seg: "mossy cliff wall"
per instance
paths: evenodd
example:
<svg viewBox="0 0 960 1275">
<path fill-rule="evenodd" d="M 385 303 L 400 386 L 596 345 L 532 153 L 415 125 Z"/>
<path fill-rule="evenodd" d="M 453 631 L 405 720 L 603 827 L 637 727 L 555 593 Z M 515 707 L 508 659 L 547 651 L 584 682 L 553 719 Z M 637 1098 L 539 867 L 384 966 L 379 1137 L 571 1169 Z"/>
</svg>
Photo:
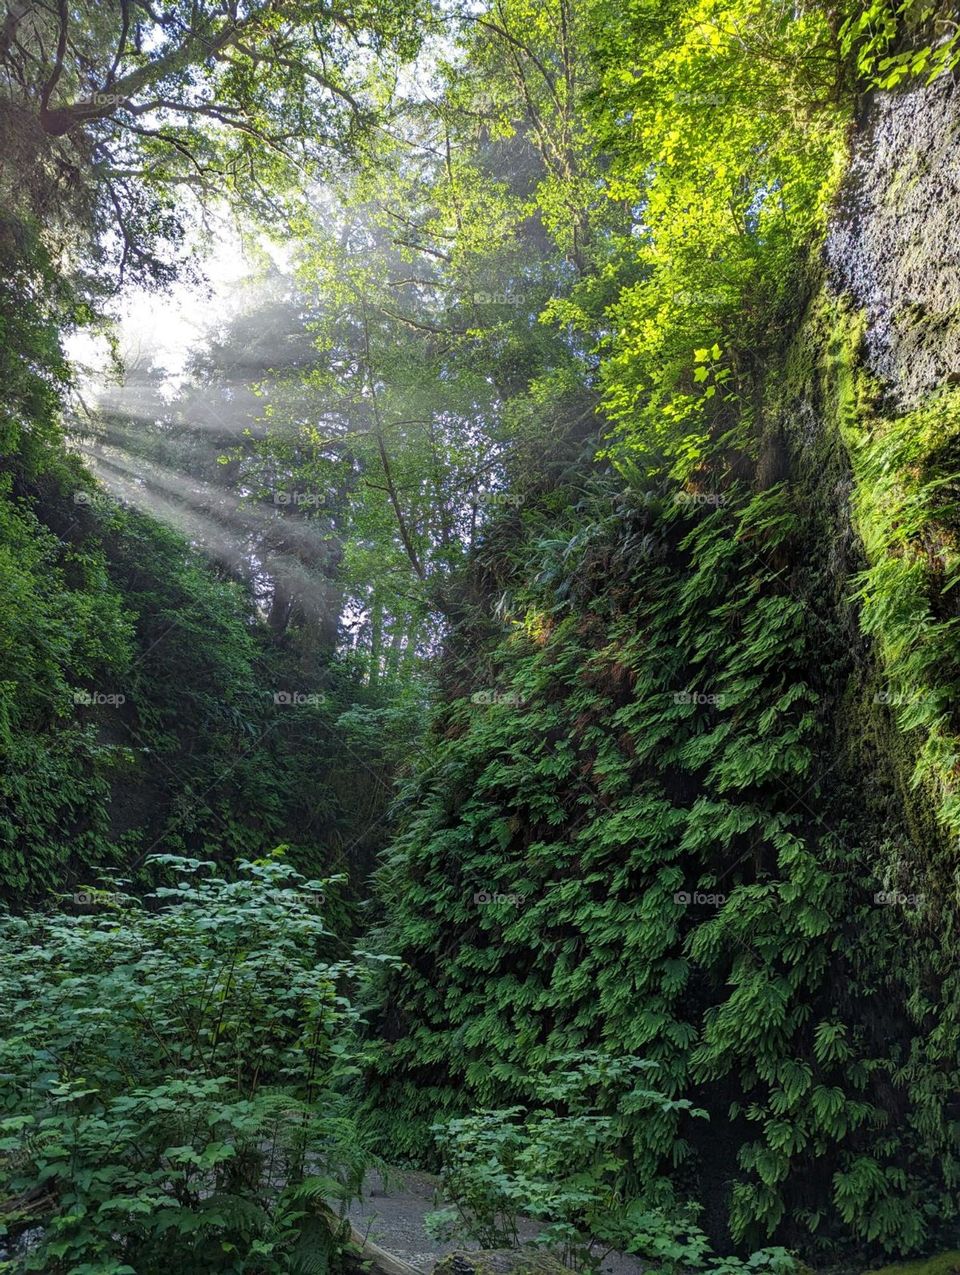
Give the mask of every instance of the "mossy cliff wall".
<svg viewBox="0 0 960 1275">
<path fill-rule="evenodd" d="M 445 1110 L 531 1100 L 529 1072 L 575 1049 L 598 1046 L 655 1060 L 660 1087 L 707 1110 L 709 1122 L 681 1113 L 636 1121 L 634 1152 L 640 1182 L 659 1174 L 705 1206 L 703 1221 L 719 1244 L 789 1243 L 815 1259 L 942 1250 L 958 1240 L 960 999 L 958 733 L 957 546 L 960 330 L 953 322 L 960 282 L 942 263 L 960 214 L 957 89 L 947 83 L 876 98 L 867 109 L 824 253 L 813 265 L 788 340 L 767 366 L 736 443 L 717 447 L 692 481 L 661 480 L 646 490 L 604 468 L 569 497 L 581 520 L 572 539 L 552 521 L 559 497 L 524 507 L 522 541 L 504 563 L 481 562 L 477 576 L 500 602 L 504 637 L 469 657 L 471 677 L 451 677 L 435 725 L 431 765 L 412 795 L 410 817 L 381 874 L 385 945 L 406 963 L 383 983 L 373 1110 L 392 1144 L 423 1155 L 428 1121 Z M 470 694 L 479 686 L 498 690 L 480 706 Z"/>
<path fill-rule="evenodd" d="M 850 640 L 853 664 L 841 707 L 839 727 L 855 757 L 858 743 L 883 768 L 909 839 L 881 870 L 927 894 L 931 923 L 951 927 L 960 885 L 960 680 L 960 647 L 957 643 L 960 487 L 960 293 L 960 87 L 948 76 L 931 85 L 876 96 L 870 106 L 833 214 L 824 252 L 824 275 L 781 370 L 769 378 L 768 428 L 790 439 L 792 481 L 809 493 L 819 526 L 815 535 L 831 610 Z"/>
<path fill-rule="evenodd" d="M 960 87 L 949 75 L 927 86 L 876 95 L 869 104 L 827 238 L 825 255 L 835 289 L 845 292 L 866 317 L 865 361 L 868 370 L 880 379 L 889 398 L 901 408 L 916 407 L 945 384 L 960 380 Z"/>
</svg>

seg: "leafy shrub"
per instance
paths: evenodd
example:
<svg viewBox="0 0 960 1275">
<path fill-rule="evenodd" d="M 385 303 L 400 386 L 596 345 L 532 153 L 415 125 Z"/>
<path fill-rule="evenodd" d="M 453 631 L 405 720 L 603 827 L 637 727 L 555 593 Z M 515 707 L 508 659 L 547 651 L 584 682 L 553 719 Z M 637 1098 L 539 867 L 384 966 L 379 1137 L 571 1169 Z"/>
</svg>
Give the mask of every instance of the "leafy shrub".
<svg viewBox="0 0 960 1275">
<path fill-rule="evenodd" d="M 92 914 L 0 917 L 0 1202 L 0 1225 L 15 1233 L 27 1226 L 40 1229 L 39 1241 L 2 1269 L 80 1275 L 153 1275 L 162 1271 L 270 1273 L 328 1270 L 344 1235 L 336 1207 L 359 1193 L 367 1159 L 337 1088 L 350 1071 L 354 1011 L 341 988 L 356 972 L 351 963 L 323 959 L 331 939 L 318 912 L 322 882 L 304 880 L 276 857 L 241 864 L 235 881 L 206 876 L 201 861 L 159 855 L 155 860 L 178 878 L 141 904 L 116 887 L 89 892 Z"/>
<path fill-rule="evenodd" d="M 928 83 L 954 70 L 960 60 L 960 36 L 948 6 L 923 0 L 871 0 L 864 4 L 846 5 L 839 28 L 840 49 L 844 56 L 852 59 L 858 76 L 870 84 L 883 89 L 893 89 L 903 82 L 921 76 Z"/>
<path fill-rule="evenodd" d="M 686 1100 L 672 1100 L 649 1086 L 649 1073 L 657 1071 L 656 1063 L 633 1057 L 617 1057 L 586 1051 L 557 1060 L 557 1070 L 533 1078 L 539 1105 L 482 1112 L 435 1127 L 443 1159 L 442 1188 L 454 1205 L 430 1218 L 434 1232 L 449 1238 L 459 1233 L 486 1246 L 517 1246 L 523 1217 L 542 1226 L 531 1243 L 554 1249 L 568 1266 L 596 1268 L 610 1249 L 636 1252 L 665 1272 L 703 1268 L 730 1273 L 746 1269 L 792 1270 L 796 1264 L 784 1249 L 767 1249 L 753 1255 L 745 1265 L 736 1258 L 716 1258 L 704 1233 L 695 1225 L 696 1207 L 680 1203 L 663 1177 L 636 1184 L 629 1164 L 630 1117 L 680 1112 L 705 1117 Z"/>
</svg>

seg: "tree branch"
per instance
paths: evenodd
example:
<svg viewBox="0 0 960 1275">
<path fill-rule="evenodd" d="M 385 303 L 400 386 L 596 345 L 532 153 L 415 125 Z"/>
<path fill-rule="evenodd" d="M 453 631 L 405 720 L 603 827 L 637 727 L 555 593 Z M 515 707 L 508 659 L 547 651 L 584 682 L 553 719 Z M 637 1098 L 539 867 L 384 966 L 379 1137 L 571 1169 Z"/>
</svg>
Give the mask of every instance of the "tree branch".
<svg viewBox="0 0 960 1275">
<path fill-rule="evenodd" d="M 46 129 L 44 121 L 49 114 L 49 101 L 62 73 L 67 44 L 67 38 L 69 17 L 68 13 L 67 0 L 59 0 L 58 7 L 58 32 L 57 47 L 53 66 L 50 74 L 45 83 L 41 92 L 40 105 L 41 121 Z"/>
<path fill-rule="evenodd" d="M 120 0 L 121 8 L 121 30 L 115 55 L 103 86 L 104 91 L 112 85 L 125 48 L 129 27 L 129 11 L 128 0 Z"/>
</svg>

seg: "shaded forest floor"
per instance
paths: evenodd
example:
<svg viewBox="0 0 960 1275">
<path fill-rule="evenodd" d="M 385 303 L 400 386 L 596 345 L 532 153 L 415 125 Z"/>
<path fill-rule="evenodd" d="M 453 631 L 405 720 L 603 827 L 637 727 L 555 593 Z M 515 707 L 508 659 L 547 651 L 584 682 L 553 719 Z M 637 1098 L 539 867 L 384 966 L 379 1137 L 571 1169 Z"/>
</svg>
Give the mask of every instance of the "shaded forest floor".
<svg viewBox="0 0 960 1275">
<path fill-rule="evenodd" d="M 448 1253 L 481 1247 L 473 1242 L 459 1241 L 444 1244 L 431 1238 L 423 1219 L 438 1207 L 435 1196 L 440 1181 L 436 1176 L 421 1171 L 393 1169 L 386 1183 L 379 1173 L 372 1173 L 367 1180 L 363 1201 L 354 1203 L 347 1214 L 361 1235 L 426 1273 Z M 610 1254 L 600 1268 L 607 1275 L 640 1275 L 645 1266 L 637 1259 L 626 1254 Z M 521 1239 L 531 1239 L 540 1228 L 534 1222 L 521 1225 Z"/>
</svg>

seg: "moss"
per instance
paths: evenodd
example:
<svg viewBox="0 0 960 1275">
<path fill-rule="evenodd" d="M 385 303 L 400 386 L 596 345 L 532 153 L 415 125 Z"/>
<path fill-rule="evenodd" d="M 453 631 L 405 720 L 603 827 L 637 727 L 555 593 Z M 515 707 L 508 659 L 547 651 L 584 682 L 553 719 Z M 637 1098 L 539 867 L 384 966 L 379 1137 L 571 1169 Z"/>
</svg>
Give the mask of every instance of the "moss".
<svg viewBox="0 0 960 1275">
<path fill-rule="evenodd" d="M 837 622 L 854 646 L 861 691 L 844 697 L 859 734 L 881 757 L 903 805 L 904 819 L 914 843 L 942 853 L 960 831 L 960 811 L 952 772 L 955 730 L 940 710 L 950 699 L 951 661 L 937 661 L 936 648 L 947 640 L 951 614 L 940 614 L 944 584 L 954 568 L 953 546 L 955 515 L 945 474 L 953 457 L 949 442 L 956 430 L 956 395 L 948 390 L 914 413 L 894 414 L 884 405 L 881 389 L 865 368 L 863 353 L 865 318 L 822 288 L 786 358 L 775 410 L 793 422 L 794 473 L 808 514 L 810 543 L 820 557 L 829 545 L 818 593 L 834 602 Z"/>
<path fill-rule="evenodd" d="M 865 1275 L 956 1275 L 960 1270 L 960 1249 L 926 1259 L 890 1265 L 865 1273 Z"/>
<path fill-rule="evenodd" d="M 569 1268 L 543 1250 L 520 1249 L 497 1250 L 455 1251 L 444 1256 L 433 1268 L 433 1275 L 569 1275 Z"/>
<path fill-rule="evenodd" d="M 956 392 L 946 388 L 913 412 L 896 412 L 864 365 L 865 317 L 822 289 L 814 299 L 779 371 L 768 377 L 767 429 L 785 432 L 791 451 L 790 476 L 808 558 L 792 567 L 791 586 L 805 595 L 818 624 L 818 646 L 828 661 L 831 641 L 845 640 L 849 651 L 823 673 L 833 687 L 832 771 L 837 782 L 832 810 L 842 812 L 846 867 L 865 892 L 878 888 L 925 895 L 922 907 L 898 911 L 899 969 L 884 971 L 883 1024 L 871 1023 L 876 1035 L 911 1039 L 903 1093 L 916 1105 L 918 1126 L 928 1121 L 946 1146 L 953 1142 L 944 1123 L 944 1102 L 955 1085 L 958 1050 L 957 989 L 943 972 L 951 966 L 957 926 L 953 880 L 957 826 L 953 754 L 960 751 L 960 734 L 952 714 L 960 656 L 952 633 L 957 608 L 948 586 L 959 573 L 956 564 L 960 414 Z M 939 1275 L 955 1269 L 948 1256 L 915 1267 Z M 942 1199 L 942 1221 L 955 1218 L 955 1206 Z M 927 327 L 943 317 L 915 315 L 910 320 Z M 937 1231 L 941 1244 L 955 1243 L 955 1231 Z M 870 955 L 859 971 L 869 982 Z"/>
<path fill-rule="evenodd" d="M 932 310 L 917 302 L 913 302 L 898 310 L 893 316 L 893 323 L 900 348 L 900 361 L 908 360 L 916 354 L 924 354 L 938 348 L 952 348 L 960 335 L 960 304 L 945 310 Z M 922 252 L 908 254 L 904 262 L 904 270 L 922 270 L 926 260 Z"/>
</svg>

